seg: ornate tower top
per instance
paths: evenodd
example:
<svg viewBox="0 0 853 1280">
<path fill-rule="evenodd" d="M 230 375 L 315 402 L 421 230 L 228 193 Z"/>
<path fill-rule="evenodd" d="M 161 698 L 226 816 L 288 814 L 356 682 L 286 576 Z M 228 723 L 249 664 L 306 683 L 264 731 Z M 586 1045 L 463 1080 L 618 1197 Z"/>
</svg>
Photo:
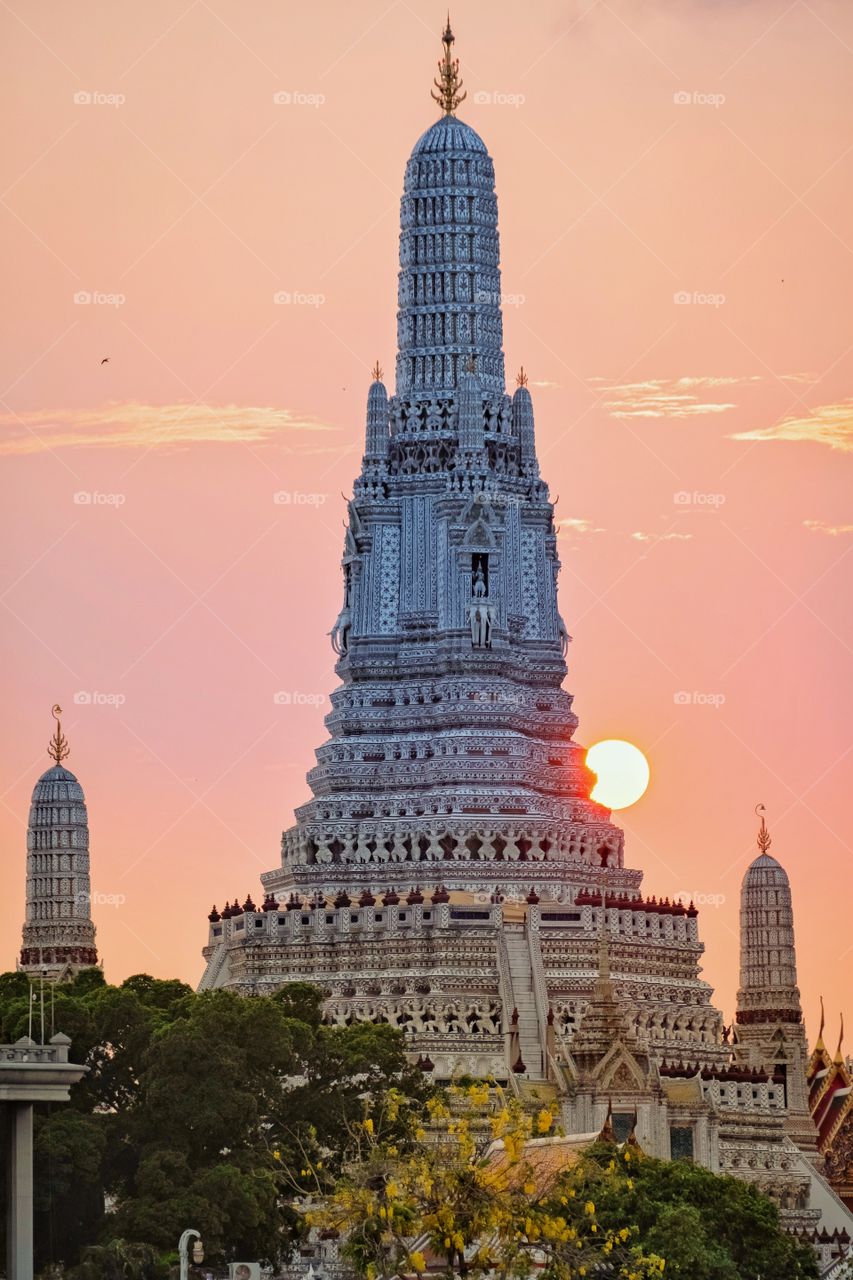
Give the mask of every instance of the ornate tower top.
<svg viewBox="0 0 853 1280">
<path fill-rule="evenodd" d="M 483 141 L 471 127 L 457 119 L 453 111 L 465 97 L 458 74 L 458 61 L 451 58 L 452 32 L 448 23 L 444 36 L 445 54 L 433 96 L 444 112 L 416 143 L 407 164 L 401 208 L 400 265 L 398 280 L 398 345 L 396 391 L 402 401 L 416 403 L 448 401 L 455 395 L 470 358 L 474 357 L 484 411 L 498 417 L 505 391 L 497 205 L 493 164 Z"/>
<path fill-rule="evenodd" d="M 56 722 L 55 732 L 47 748 L 48 753 L 58 766 L 70 753 L 70 748 L 67 741 L 61 730 L 61 719 L 62 709 L 59 704 L 55 704 L 51 712 Z"/>
<path fill-rule="evenodd" d="M 444 53 L 438 64 L 439 78 L 434 80 L 435 89 L 431 93 L 432 98 L 440 105 L 446 116 L 453 115 L 457 106 L 468 96 L 462 89 L 462 83 L 459 73 L 459 60 L 452 57 L 452 46 L 455 40 L 451 27 L 448 13 L 446 26 L 442 37 Z"/>
</svg>

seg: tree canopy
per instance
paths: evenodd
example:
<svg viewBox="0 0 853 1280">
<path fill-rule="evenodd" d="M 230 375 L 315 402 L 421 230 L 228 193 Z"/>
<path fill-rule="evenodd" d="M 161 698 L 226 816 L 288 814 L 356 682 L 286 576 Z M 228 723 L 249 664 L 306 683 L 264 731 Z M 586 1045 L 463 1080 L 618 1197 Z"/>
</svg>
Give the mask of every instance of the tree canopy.
<svg viewBox="0 0 853 1280">
<path fill-rule="evenodd" d="M 319 1229 L 340 1233 L 348 1259 L 365 1280 L 386 1280 L 427 1271 L 472 1280 L 526 1280 L 534 1271 L 551 1280 L 600 1275 L 639 1280 L 665 1275 L 680 1280 L 788 1280 L 818 1276 L 814 1252 L 780 1229 L 778 1209 L 749 1184 L 686 1163 L 651 1160 L 634 1144 L 597 1143 L 583 1151 L 556 1135 L 554 1114 L 545 1107 L 535 1116 L 524 1113 L 517 1102 L 481 1084 L 429 1099 L 430 1128 L 416 1131 L 414 1143 L 404 1151 L 388 1127 L 402 1103 L 387 1094 L 378 1113 L 363 1120 L 357 1155 L 336 1179 L 323 1170 L 308 1170 L 314 1184 L 301 1203 L 307 1221 Z"/>
<path fill-rule="evenodd" d="M 181 1231 L 190 1224 L 202 1231 L 209 1260 L 246 1257 L 276 1261 L 286 1253 L 302 1224 L 284 1203 L 290 1195 L 290 1172 L 311 1157 L 336 1168 L 347 1153 L 339 1135 L 364 1114 L 365 1101 L 393 1087 L 415 1097 L 423 1091 L 422 1075 L 406 1063 L 402 1036 L 388 1027 L 329 1028 L 321 1023 L 321 993 L 305 984 L 295 984 L 272 997 L 243 998 L 226 991 L 196 994 L 186 984 L 137 975 L 116 986 L 106 984 L 99 970 L 88 970 L 67 984 L 45 989 L 45 1037 L 55 1028 L 71 1036 L 71 1058 L 90 1068 L 66 1105 L 36 1110 L 35 1191 L 37 1265 L 80 1266 L 81 1279 L 98 1266 L 117 1268 L 130 1258 L 140 1277 L 154 1265 L 150 1259 L 174 1250 Z M 29 1032 L 31 994 L 26 974 L 0 974 L 0 1041 L 10 1043 Z M 33 1034 L 40 1035 L 41 998 L 39 992 L 33 1007 Z"/>
</svg>

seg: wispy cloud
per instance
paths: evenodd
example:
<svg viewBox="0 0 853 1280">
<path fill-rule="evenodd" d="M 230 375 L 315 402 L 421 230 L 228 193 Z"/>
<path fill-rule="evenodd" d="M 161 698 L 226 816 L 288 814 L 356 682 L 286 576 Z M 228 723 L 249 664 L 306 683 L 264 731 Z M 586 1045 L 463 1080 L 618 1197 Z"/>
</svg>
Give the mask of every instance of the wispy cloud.
<svg viewBox="0 0 853 1280">
<path fill-rule="evenodd" d="M 584 518 L 560 518 L 555 525 L 557 537 L 571 537 L 577 535 L 598 534 L 606 531 L 602 528 L 595 526 L 592 521 Z"/>
<path fill-rule="evenodd" d="M 631 534 L 631 538 L 643 543 L 654 543 L 662 541 L 685 541 L 693 539 L 693 535 L 689 533 L 685 533 L 671 532 L 659 535 L 640 531 L 636 531 Z"/>
<path fill-rule="evenodd" d="M 530 386 L 538 388 L 556 388 L 560 386 L 559 382 L 548 380 L 531 380 L 529 384 Z"/>
<path fill-rule="evenodd" d="M 186 404 L 151 405 L 136 403 L 111 402 L 93 409 L 36 410 L 0 413 L 0 454 L 28 454 L 64 448 L 89 447 L 128 448 L 174 447 L 202 443 L 231 443 L 258 444 L 274 440 L 289 450 L 304 452 L 324 452 L 333 446 L 329 440 L 323 448 L 314 437 L 321 433 L 333 434 L 336 428 L 285 409 L 261 406 Z"/>
<path fill-rule="evenodd" d="M 605 407 L 614 418 L 663 418 L 676 419 L 717 414 L 737 408 L 737 404 L 728 400 L 715 400 L 708 398 L 713 392 L 741 384 L 761 381 L 760 374 L 749 377 L 705 376 L 685 376 L 675 379 L 660 378 L 625 384 L 616 383 L 604 386 L 601 391 Z"/>
<path fill-rule="evenodd" d="M 769 427 L 757 428 L 733 434 L 729 439 L 755 441 L 778 440 L 793 442 L 804 441 L 826 445 L 835 450 L 846 451 L 853 450 L 853 399 L 849 398 L 843 402 L 817 407 L 804 417 L 789 417 Z"/>
<path fill-rule="evenodd" d="M 804 520 L 803 526 L 813 532 L 820 533 L 834 537 L 845 535 L 853 534 L 853 524 L 836 525 L 832 525 L 820 520 Z"/>
</svg>

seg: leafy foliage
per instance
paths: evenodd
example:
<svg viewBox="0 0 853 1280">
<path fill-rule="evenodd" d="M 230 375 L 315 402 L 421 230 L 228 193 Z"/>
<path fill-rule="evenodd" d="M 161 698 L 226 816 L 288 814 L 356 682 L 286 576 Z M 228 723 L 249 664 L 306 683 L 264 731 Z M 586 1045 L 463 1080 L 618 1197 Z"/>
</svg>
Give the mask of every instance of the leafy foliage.
<svg viewBox="0 0 853 1280">
<path fill-rule="evenodd" d="M 605 1261 L 612 1276 L 641 1280 L 662 1275 L 664 1259 L 644 1250 L 631 1226 L 604 1227 L 595 1204 L 534 1157 L 542 1152 L 542 1137 L 552 1134 L 554 1115 L 545 1108 L 534 1118 L 524 1113 L 516 1103 L 480 1084 L 429 1100 L 430 1128 L 417 1133 L 415 1146 L 404 1152 L 386 1136 L 387 1122 L 395 1120 L 396 1099 L 392 1094 L 379 1114 L 363 1121 L 359 1156 L 330 1191 L 324 1191 L 322 1174 L 315 1171 L 315 1195 L 305 1208 L 308 1221 L 321 1229 L 337 1231 L 346 1238 L 345 1250 L 360 1274 L 372 1280 L 426 1271 L 430 1258 L 438 1260 L 444 1273 L 476 1280 L 493 1274 L 512 1280 L 523 1280 L 539 1269 L 551 1280 L 566 1280 L 592 1274 Z M 547 1154 L 561 1150 L 554 1144 Z"/>
<path fill-rule="evenodd" d="M 553 1115 L 545 1108 L 535 1118 L 524 1114 L 514 1102 L 482 1085 L 451 1091 L 447 1100 L 430 1100 L 431 1124 L 405 1152 L 387 1131 L 398 1103 L 391 1094 L 380 1112 L 363 1120 L 358 1156 L 332 1184 L 324 1170 L 308 1170 L 314 1186 L 302 1205 L 307 1220 L 318 1228 L 342 1233 L 347 1254 L 360 1274 L 370 1280 L 386 1280 L 440 1266 L 444 1274 L 477 1279 L 493 1275 L 509 1280 L 525 1280 L 536 1270 L 548 1280 L 600 1275 L 640 1280 L 662 1275 L 693 1280 L 787 1280 L 818 1276 L 813 1252 L 781 1231 L 776 1207 L 749 1185 L 690 1165 L 649 1160 L 636 1146 L 603 1144 L 581 1152 L 553 1136 Z"/>
</svg>

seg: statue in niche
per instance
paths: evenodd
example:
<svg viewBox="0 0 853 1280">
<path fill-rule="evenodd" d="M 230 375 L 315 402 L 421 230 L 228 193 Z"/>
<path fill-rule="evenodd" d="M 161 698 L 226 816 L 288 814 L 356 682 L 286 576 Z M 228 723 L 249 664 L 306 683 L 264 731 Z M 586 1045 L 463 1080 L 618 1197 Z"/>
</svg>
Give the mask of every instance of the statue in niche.
<svg viewBox="0 0 853 1280">
<path fill-rule="evenodd" d="M 491 648 L 493 622 L 496 615 L 494 607 L 490 604 L 489 553 L 474 552 L 471 557 L 471 603 L 469 607 L 469 617 L 473 648 Z"/>
<path fill-rule="evenodd" d="M 472 644 L 473 648 L 490 648 L 491 644 L 494 609 L 489 603 L 473 601 L 469 610 Z"/>
</svg>

